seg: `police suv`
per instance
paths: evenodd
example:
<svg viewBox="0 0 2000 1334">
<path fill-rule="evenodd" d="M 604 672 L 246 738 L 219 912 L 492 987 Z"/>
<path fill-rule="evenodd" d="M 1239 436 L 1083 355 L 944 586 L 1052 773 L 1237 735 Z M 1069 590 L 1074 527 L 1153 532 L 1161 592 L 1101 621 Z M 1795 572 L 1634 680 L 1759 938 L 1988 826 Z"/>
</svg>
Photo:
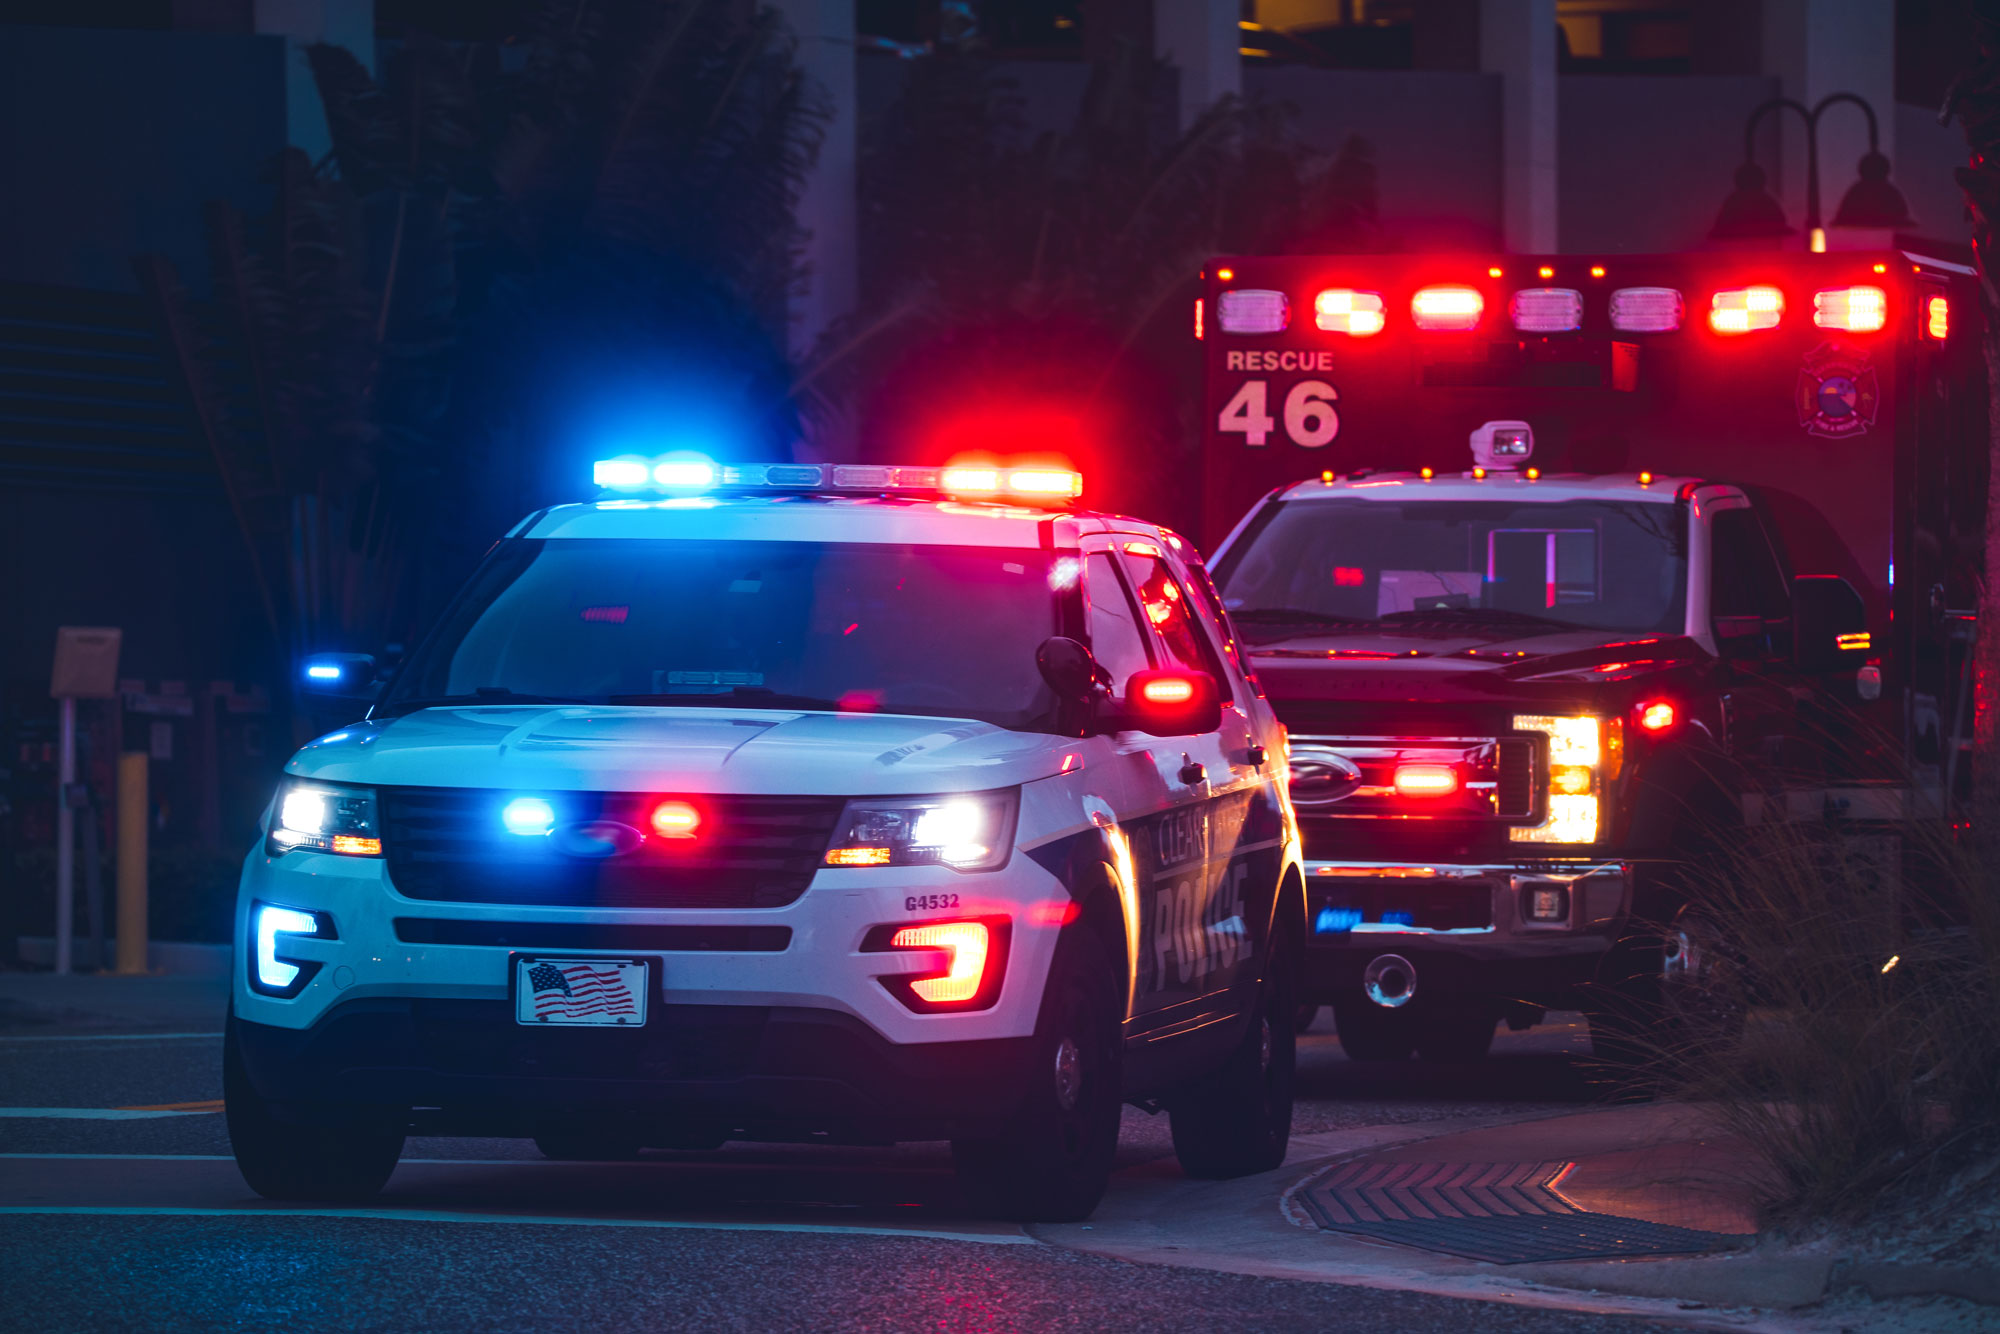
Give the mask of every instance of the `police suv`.
<svg viewBox="0 0 2000 1334">
<path fill-rule="evenodd" d="M 1006 1217 L 1086 1217 L 1104 1191 L 1125 1101 L 1168 1112 L 1181 1163 L 1193 1175 L 1229 1176 L 1278 1166 L 1290 1135 L 1296 970 L 1306 927 L 1300 849 L 1286 791 L 1284 740 L 1193 547 L 1153 524 L 1068 509 L 1081 479 L 1052 468 L 723 465 L 626 457 L 597 465 L 603 498 L 534 513 L 499 543 L 433 631 L 383 687 L 366 655 L 321 655 L 304 666 L 309 686 L 371 703 L 365 719 L 311 742 L 292 758 L 241 880 L 226 1063 L 227 1117 L 236 1159 L 251 1187 L 270 1198 L 363 1198 L 387 1181 L 407 1134 L 531 1136 L 550 1158 L 629 1158 L 645 1147 L 706 1149 L 732 1139 L 949 1140 L 968 1196 Z"/>
</svg>

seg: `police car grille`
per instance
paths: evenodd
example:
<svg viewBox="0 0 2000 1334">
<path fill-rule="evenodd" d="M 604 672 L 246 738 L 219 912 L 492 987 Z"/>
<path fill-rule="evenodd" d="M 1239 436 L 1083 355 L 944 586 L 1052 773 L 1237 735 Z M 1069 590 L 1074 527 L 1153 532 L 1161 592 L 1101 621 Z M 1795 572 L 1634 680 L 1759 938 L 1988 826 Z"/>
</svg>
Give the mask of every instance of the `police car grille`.
<svg viewBox="0 0 2000 1334">
<path fill-rule="evenodd" d="M 801 897 L 820 862 L 843 805 L 839 797 L 703 796 L 701 837 L 686 843 L 650 839 L 628 855 L 597 859 L 566 856 L 552 839 L 511 835 L 501 825 L 498 812 L 507 794 L 486 790 L 392 788 L 379 790 L 389 877 L 398 893 L 419 900 L 581 907 L 760 908 L 786 905 Z M 564 816 L 579 821 L 611 820 L 644 830 L 653 796 L 624 793 L 566 793 Z"/>
</svg>

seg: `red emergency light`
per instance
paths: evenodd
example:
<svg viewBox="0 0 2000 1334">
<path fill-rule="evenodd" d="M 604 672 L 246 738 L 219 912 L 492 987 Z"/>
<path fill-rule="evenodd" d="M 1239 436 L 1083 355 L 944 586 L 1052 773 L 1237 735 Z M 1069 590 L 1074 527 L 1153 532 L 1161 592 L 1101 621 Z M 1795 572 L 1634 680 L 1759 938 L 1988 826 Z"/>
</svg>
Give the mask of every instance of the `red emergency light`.
<svg viewBox="0 0 2000 1334">
<path fill-rule="evenodd" d="M 1855 333 L 1880 331 L 1886 325 L 1886 294 L 1882 288 L 1872 285 L 1819 290 L 1814 296 L 1814 322 L 1817 327 Z"/>
<path fill-rule="evenodd" d="M 1399 765 L 1394 771 L 1393 784 L 1397 794 L 1406 797 L 1442 797 L 1455 793 L 1459 787 L 1459 780 L 1455 767 L 1446 764 L 1416 763 Z"/>
<path fill-rule="evenodd" d="M 1459 285 L 1440 285 L 1422 288 L 1413 295 L 1411 306 L 1413 323 L 1422 331 L 1470 331 L 1477 328 L 1483 315 L 1484 299 L 1480 292 L 1470 287 Z"/>
<path fill-rule="evenodd" d="M 1949 330 L 1949 303 L 1947 297 L 1940 295 L 1933 295 L 1925 299 L 1924 306 L 1925 317 L 1924 324 L 1924 332 L 1930 339 L 1942 341 L 1947 338 Z"/>
<path fill-rule="evenodd" d="M 1346 333 L 1358 337 L 1379 333 L 1385 326 L 1385 308 L 1381 293 L 1340 288 L 1319 291 L 1315 300 L 1315 320 L 1318 328 L 1325 331 Z"/>
<path fill-rule="evenodd" d="M 1738 334 L 1777 327 L 1781 321 L 1785 305 L 1782 291 L 1774 286 L 1759 285 L 1744 288 L 1719 291 L 1713 294 L 1709 322 L 1712 329 L 1721 334 Z"/>
</svg>

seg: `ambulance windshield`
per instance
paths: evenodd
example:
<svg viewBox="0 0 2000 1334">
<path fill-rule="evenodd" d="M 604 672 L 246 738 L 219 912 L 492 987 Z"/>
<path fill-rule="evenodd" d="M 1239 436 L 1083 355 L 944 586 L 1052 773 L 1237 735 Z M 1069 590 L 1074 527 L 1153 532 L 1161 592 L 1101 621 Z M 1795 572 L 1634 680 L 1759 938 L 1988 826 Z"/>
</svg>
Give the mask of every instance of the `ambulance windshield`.
<svg viewBox="0 0 2000 1334">
<path fill-rule="evenodd" d="M 1677 632 L 1683 629 L 1686 579 L 1685 528 L 1679 505 L 1578 500 L 1536 503 L 1507 500 L 1407 501 L 1318 498 L 1269 506 L 1215 571 L 1226 603 L 1249 637 L 1265 640 L 1354 624 L 1370 626 L 1442 622 L 1522 632 L 1540 626 L 1626 632 Z"/>
<path fill-rule="evenodd" d="M 1039 643 L 1058 632 L 1058 598 L 1076 582 L 1046 552 L 1013 548 L 692 540 L 520 539 L 501 545 L 386 697 L 379 712 L 396 714 L 439 704 L 561 703 L 898 713 L 975 719 L 1018 730 L 1049 730 L 1057 715 L 1056 702 L 1035 665 Z"/>
</svg>

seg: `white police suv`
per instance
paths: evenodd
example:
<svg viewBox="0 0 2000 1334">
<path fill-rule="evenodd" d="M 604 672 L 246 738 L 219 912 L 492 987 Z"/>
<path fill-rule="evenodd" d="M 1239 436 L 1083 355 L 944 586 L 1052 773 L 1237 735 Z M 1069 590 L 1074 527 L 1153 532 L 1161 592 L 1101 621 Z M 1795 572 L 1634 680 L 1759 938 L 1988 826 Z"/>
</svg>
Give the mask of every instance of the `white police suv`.
<svg viewBox="0 0 2000 1334">
<path fill-rule="evenodd" d="M 1285 742 L 1193 549 L 1156 525 L 1067 509 L 1080 479 L 1055 469 L 748 466 L 625 458 L 597 465 L 607 497 L 535 513 L 499 543 L 430 635 L 382 689 L 369 657 L 328 654 L 305 664 L 308 684 L 372 701 L 366 719 L 315 740 L 293 757 L 241 879 L 225 1090 L 234 1155 L 251 1187 L 272 1198 L 361 1198 L 387 1181 L 407 1134 L 531 1136 L 549 1157 L 631 1157 L 645 1147 L 709 1149 L 729 1139 L 950 1140 L 966 1192 L 986 1210 L 1023 1219 L 1080 1219 L 1101 1198 L 1125 1101 L 1167 1112 L 1184 1168 L 1220 1177 L 1278 1166 L 1290 1132 L 1296 968 L 1305 927 L 1299 843 L 1285 784 Z"/>
</svg>

